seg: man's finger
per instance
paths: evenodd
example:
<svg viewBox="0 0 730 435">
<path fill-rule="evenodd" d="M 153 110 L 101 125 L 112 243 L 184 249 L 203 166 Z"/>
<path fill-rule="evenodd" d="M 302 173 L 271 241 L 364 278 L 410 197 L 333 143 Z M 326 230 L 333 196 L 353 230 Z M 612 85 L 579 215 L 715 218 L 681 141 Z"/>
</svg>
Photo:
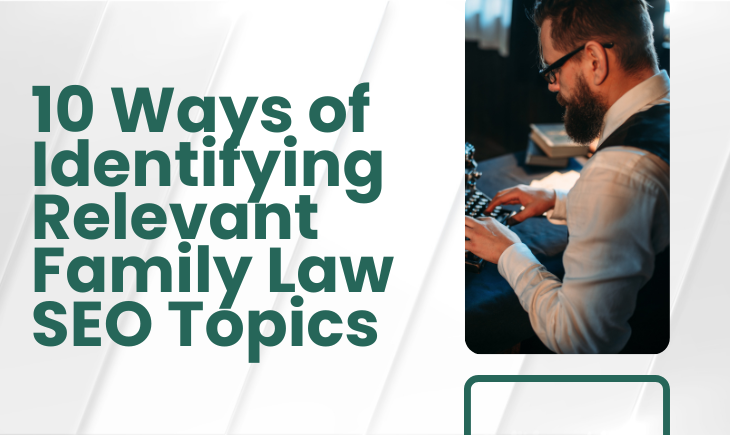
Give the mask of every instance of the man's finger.
<svg viewBox="0 0 730 435">
<path fill-rule="evenodd" d="M 502 224 L 498 221 L 492 217 L 488 217 L 484 218 L 480 218 L 484 222 L 484 226 L 493 236 L 495 233 L 495 227 L 500 226 L 504 225 Z"/>
<path fill-rule="evenodd" d="M 494 225 L 499 223 L 493 217 L 489 216 L 485 217 L 481 217 L 477 220 L 481 223 L 480 228 L 474 228 L 475 231 L 480 229 L 481 228 L 489 228 Z"/>
<path fill-rule="evenodd" d="M 497 192 L 494 196 L 495 198 L 500 196 L 514 189 L 514 187 L 506 189 L 504 189 Z"/>
<path fill-rule="evenodd" d="M 492 212 L 496 206 L 502 205 L 511 201 L 515 201 L 519 202 L 518 196 L 519 192 L 515 189 L 511 189 L 500 196 L 495 196 L 490 203 L 485 212 Z"/>
<path fill-rule="evenodd" d="M 468 227 L 465 227 L 465 237 L 472 239 L 472 238 L 476 236 L 476 230 Z"/>
<path fill-rule="evenodd" d="M 469 216 L 465 216 L 465 226 L 468 227 L 473 228 L 478 225 L 479 225 L 479 222 L 473 218 Z"/>
<path fill-rule="evenodd" d="M 484 217 L 480 217 L 479 216 L 478 221 L 489 223 L 497 222 L 496 221 L 496 219 L 490 216 L 485 216 Z"/>
<path fill-rule="evenodd" d="M 494 196 L 495 198 L 503 195 L 510 192 L 520 191 L 522 187 L 525 187 L 524 183 L 516 186 L 498 191 Z"/>
<path fill-rule="evenodd" d="M 533 216 L 533 215 L 530 210 L 526 209 L 524 209 L 509 218 L 511 222 L 512 220 L 516 223 L 520 223 L 527 219 L 528 218 Z"/>
</svg>

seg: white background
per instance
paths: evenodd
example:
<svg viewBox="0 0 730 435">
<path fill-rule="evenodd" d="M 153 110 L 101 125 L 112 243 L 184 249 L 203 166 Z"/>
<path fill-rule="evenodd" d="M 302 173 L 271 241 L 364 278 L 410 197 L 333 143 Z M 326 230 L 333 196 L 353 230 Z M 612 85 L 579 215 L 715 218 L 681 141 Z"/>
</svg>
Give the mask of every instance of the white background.
<svg viewBox="0 0 730 435">
<path fill-rule="evenodd" d="M 461 251 L 461 147 L 464 125 L 464 2 L 331 2 L 201 3 L 0 3 L 0 201 L 0 433 L 301 433 L 454 434 L 463 431 L 463 385 L 476 374 L 658 374 L 672 386 L 672 433 L 721 433 L 727 431 L 726 311 L 730 298 L 724 284 L 726 230 L 722 224 L 730 209 L 725 169 L 728 156 L 727 57 L 722 49 L 730 4 L 722 2 L 672 2 L 672 303 L 671 346 L 661 356 L 567 356 L 473 355 L 463 343 L 464 309 Z M 245 202 L 252 184 L 241 169 L 236 187 L 194 188 L 183 186 L 135 188 L 129 181 L 115 190 L 92 182 L 88 188 L 33 187 L 33 141 L 44 140 L 53 152 L 73 148 L 78 138 L 90 139 L 92 157 L 105 150 L 161 149 L 171 153 L 182 140 L 201 150 L 203 135 L 184 133 L 175 120 L 178 102 L 188 96 L 231 96 L 239 109 L 247 95 L 261 97 L 240 147 L 254 150 L 261 162 L 269 150 L 283 150 L 283 136 L 294 133 L 298 151 L 332 149 L 341 159 L 356 149 L 383 151 L 383 192 L 373 204 L 354 204 L 344 195 L 348 185 L 341 171 L 341 186 L 284 187 L 280 161 L 261 202 L 293 205 L 300 194 L 310 194 L 320 207 L 312 226 L 320 231 L 318 240 L 290 239 L 219 241 L 204 226 L 195 244 L 210 244 L 212 255 L 225 255 L 231 264 L 243 255 L 255 257 L 233 308 L 245 321 L 247 310 L 277 309 L 288 318 L 289 298 L 268 292 L 268 248 L 282 247 L 285 280 L 295 283 L 298 263 L 309 255 L 395 257 L 387 290 L 382 294 L 348 294 L 340 271 L 336 294 L 303 294 L 305 317 L 325 308 L 345 316 L 362 308 L 377 315 L 378 340 L 372 347 L 358 348 L 346 341 L 321 349 L 307 339 L 300 349 L 283 344 L 262 350 L 261 364 L 249 365 L 247 339 L 227 348 L 215 347 L 205 336 L 205 319 L 216 310 L 224 291 L 213 269 L 210 294 L 163 294 L 153 285 L 145 295 L 129 284 L 123 294 L 79 294 L 70 289 L 63 274 L 68 261 L 77 256 L 178 256 L 179 237 L 171 224 L 162 238 L 149 242 L 133 237 L 118 242 L 108 235 L 97 241 L 84 241 L 66 224 L 72 240 L 33 240 L 33 194 L 62 194 L 74 208 L 93 200 L 110 208 L 114 190 L 127 191 L 129 207 L 146 202 L 183 204 L 188 214 L 195 203 Z M 33 308 L 43 300 L 58 300 L 68 308 L 65 324 L 69 327 L 72 301 L 101 300 L 101 348 L 72 347 L 70 337 L 60 347 L 46 348 L 34 342 Z M 484 433 L 534 432 L 566 421 L 566 430 L 586 430 L 567 423 L 566 414 L 533 412 L 534 399 L 547 394 L 509 386 L 474 402 Z M 85 85 L 94 98 L 94 119 L 85 133 L 64 133 L 53 115 L 50 134 L 37 132 L 37 101 L 31 94 L 32 85 L 51 85 L 52 103 L 64 85 Z M 135 87 L 150 87 L 155 99 L 163 86 L 176 88 L 165 133 L 149 133 L 143 121 L 136 133 L 121 133 L 109 88 L 124 87 L 129 99 Z M 319 133 L 308 124 L 308 107 L 315 98 L 329 94 L 345 101 L 359 82 L 370 82 L 370 106 L 365 109 L 365 133 L 353 133 L 350 116 L 339 133 Z M 149 309 L 153 323 L 151 336 L 138 347 L 123 348 L 109 341 L 103 327 L 106 311 L 121 300 L 136 300 Z M 657 389 L 628 385 L 610 393 L 618 405 L 615 424 L 657 432 Z M 61 275 L 50 278 L 47 294 L 33 293 L 33 251 L 36 246 L 64 246 Z M 290 100 L 293 125 L 288 133 L 270 134 L 261 127 L 260 101 L 277 94 Z M 204 300 L 205 312 L 193 314 L 193 347 L 178 347 L 178 314 L 167 311 L 168 300 Z M 215 135 L 219 143 L 231 133 L 219 104 Z M 554 404 L 575 396 L 568 388 L 543 399 Z M 123 330 L 135 331 L 134 321 L 122 321 Z M 79 106 L 71 104 L 72 119 L 77 119 Z M 538 414 L 546 426 L 533 425 Z"/>
</svg>

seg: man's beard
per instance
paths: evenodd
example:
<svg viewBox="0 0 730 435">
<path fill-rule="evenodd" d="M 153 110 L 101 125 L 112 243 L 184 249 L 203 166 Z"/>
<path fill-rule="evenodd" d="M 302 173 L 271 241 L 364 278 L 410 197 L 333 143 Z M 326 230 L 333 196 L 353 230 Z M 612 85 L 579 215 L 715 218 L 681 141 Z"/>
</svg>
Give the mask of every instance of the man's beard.
<svg viewBox="0 0 730 435">
<path fill-rule="evenodd" d="M 600 134 L 605 114 L 608 109 L 604 99 L 600 96 L 593 93 L 588 86 L 582 74 L 577 79 L 577 84 L 574 96 L 568 101 L 558 93 L 557 99 L 559 104 L 566 107 L 566 111 L 563 118 L 567 135 L 577 143 L 586 145 L 591 143 Z"/>
</svg>

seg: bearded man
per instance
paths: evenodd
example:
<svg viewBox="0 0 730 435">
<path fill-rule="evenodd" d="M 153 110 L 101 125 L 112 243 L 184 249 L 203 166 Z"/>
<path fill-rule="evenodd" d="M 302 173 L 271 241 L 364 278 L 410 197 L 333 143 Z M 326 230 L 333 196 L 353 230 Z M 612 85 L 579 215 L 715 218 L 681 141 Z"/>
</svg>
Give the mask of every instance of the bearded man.
<svg viewBox="0 0 730 435">
<path fill-rule="evenodd" d="M 533 19 L 538 30 L 543 68 L 540 72 L 565 110 L 564 120 L 567 134 L 578 143 L 590 144 L 594 154 L 582 169 L 580 178 L 569 192 L 520 186 L 497 192 L 487 211 L 503 204 L 520 204 L 525 208 L 512 218 L 519 222 L 546 212 L 551 222 L 568 225 L 569 239 L 563 258 L 565 277 L 561 280 L 546 270 L 516 234 L 491 218 L 477 220 L 465 217 L 465 248 L 488 261 L 498 264 L 499 273 L 509 282 L 529 316 L 533 331 L 550 350 L 560 353 L 617 353 L 625 347 L 633 333 L 628 320 L 634 315 L 639 291 L 654 274 L 656 256 L 669 248 L 669 79 L 665 71 L 659 71 L 646 0 L 546 0 L 535 3 Z"/>
</svg>

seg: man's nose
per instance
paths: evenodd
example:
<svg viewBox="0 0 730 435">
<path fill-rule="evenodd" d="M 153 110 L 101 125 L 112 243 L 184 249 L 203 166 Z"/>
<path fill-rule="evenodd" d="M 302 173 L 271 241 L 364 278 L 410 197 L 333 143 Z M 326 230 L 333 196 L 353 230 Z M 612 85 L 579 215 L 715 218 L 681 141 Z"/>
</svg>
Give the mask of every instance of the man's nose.
<svg viewBox="0 0 730 435">
<path fill-rule="evenodd" d="M 559 92 L 560 88 L 559 81 L 558 77 L 556 76 L 555 82 L 551 84 L 548 84 L 548 88 L 550 92 Z"/>
</svg>

